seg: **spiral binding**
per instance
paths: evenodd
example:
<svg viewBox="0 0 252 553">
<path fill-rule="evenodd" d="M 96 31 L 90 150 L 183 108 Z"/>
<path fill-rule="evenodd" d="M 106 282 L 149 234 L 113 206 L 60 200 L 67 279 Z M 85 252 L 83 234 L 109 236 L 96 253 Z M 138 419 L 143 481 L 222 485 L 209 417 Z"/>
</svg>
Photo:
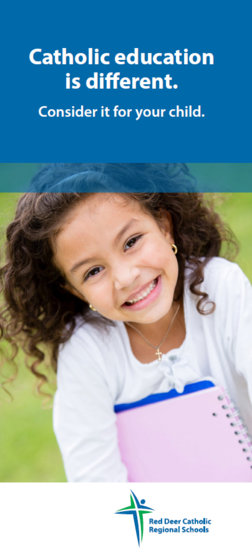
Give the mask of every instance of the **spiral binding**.
<svg viewBox="0 0 252 553">
<path fill-rule="evenodd" d="M 238 431 L 237 429 L 234 433 L 239 436 L 239 435 L 244 436 L 245 439 L 240 439 L 238 440 L 240 444 L 247 444 L 250 446 L 243 448 L 243 452 L 252 452 L 252 439 L 244 422 L 240 415 L 239 411 L 236 407 L 227 391 L 225 393 L 219 396 L 218 395 L 218 400 L 222 401 L 227 398 L 230 403 L 226 405 L 222 405 L 223 410 L 227 410 L 232 409 L 232 413 L 227 413 L 226 416 L 228 418 L 236 417 L 237 420 L 235 422 L 231 422 L 230 425 L 233 427 L 240 426 L 243 428 Z M 247 460 L 251 462 L 252 460 L 252 456 L 247 456 Z M 251 467 L 252 469 L 252 464 Z"/>
</svg>

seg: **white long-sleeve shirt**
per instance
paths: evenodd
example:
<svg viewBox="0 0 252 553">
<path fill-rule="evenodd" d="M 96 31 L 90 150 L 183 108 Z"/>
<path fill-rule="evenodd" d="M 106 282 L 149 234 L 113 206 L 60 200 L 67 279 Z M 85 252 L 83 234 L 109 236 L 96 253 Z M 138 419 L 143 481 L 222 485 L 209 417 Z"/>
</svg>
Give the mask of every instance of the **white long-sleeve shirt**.
<svg viewBox="0 0 252 553">
<path fill-rule="evenodd" d="M 252 287 L 245 275 L 237 265 L 221 258 L 213 258 L 205 267 L 204 280 L 200 287 L 216 305 L 215 311 L 209 315 L 200 315 L 196 308 L 197 297 L 190 292 L 188 281 L 185 282 L 184 297 L 184 311 L 186 331 L 186 336 L 182 346 L 163 355 L 162 362 L 156 360 L 146 365 L 137 360 L 132 352 L 126 329 L 123 322 L 115 322 L 115 326 L 103 330 L 90 323 L 80 324 L 70 339 L 60 350 L 58 361 L 58 386 L 54 403 L 54 429 L 62 455 L 68 481 L 103 482 L 120 482 L 127 481 L 127 470 L 121 460 L 117 440 L 116 417 L 113 405 L 134 402 L 154 393 L 168 391 L 174 386 L 180 393 L 185 385 L 208 375 L 227 389 L 238 407 L 247 425 L 252 433 Z"/>
</svg>

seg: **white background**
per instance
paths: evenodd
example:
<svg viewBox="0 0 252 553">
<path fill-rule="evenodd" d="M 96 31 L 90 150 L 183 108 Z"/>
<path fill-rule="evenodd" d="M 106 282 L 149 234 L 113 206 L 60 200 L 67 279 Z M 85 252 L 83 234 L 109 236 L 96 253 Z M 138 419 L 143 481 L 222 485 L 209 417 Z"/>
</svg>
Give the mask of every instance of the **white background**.
<svg viewBox="0 0 252 553">
<path fill-rule="evenodd" d="M 144 537 L 140 548 L 142 552 L 164 551 L 181 552 L 188 551 L 210 553 L 249 551 L 251 546 L 251 500 L 252 484 L 131 484 L 125 484 L 0 484 L 1 500 L 0 510 L 1 532 L 1 550 L 5 553 L 24 551 L 28 553 L 64 553 L 68 552 L 87 553 L 108 551 L 111 553 L 139 551 L 132 515 L 114 515 L 115 511 L 130 505 L 130 488 L 135 493 L 139 500 L 146 499 L 146 505 L 156 510 L 154 515 L 144 515 Z M 193 518 L 207 518 L 212 520 L 209 533 L 173 533 L 149 534 L 149 518 L 162 518 L 174 519 Z"/>
</svg>

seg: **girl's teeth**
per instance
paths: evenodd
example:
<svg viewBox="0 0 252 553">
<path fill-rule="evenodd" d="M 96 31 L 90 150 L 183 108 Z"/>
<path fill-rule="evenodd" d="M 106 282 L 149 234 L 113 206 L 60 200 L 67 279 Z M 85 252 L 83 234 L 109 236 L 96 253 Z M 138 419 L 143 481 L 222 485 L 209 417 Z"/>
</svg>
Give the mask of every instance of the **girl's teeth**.
<svg viewBox="0 0 252 553">
<path fill-rule="evenodd" d="M 133 304 L 143 299 L 149 295 L 151 291 L 155 288 L 157 281 L 156 283 L 156 279 L 155 279 L 144 293 L 136 298 L 125 303 L 132 304 Z"/>
</svg>

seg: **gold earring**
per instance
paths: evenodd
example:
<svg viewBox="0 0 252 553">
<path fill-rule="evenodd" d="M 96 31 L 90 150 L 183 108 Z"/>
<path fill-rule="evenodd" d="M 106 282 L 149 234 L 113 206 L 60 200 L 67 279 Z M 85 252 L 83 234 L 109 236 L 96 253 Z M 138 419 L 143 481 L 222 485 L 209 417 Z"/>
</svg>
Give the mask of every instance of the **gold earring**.
<svg viewBox="0 0 252 553">
<path fill-rule="evenodd" d="M 89 307 L 92 311 L 96 311 L 96 309 L 90 304 L 89 303 Z"/>
<path fill-rule="evenodd" d="M 172 244 L 171 247 L 175 255 L 177 254 L 178 250 L 177 246 L 174 244 Z"/>
</svg>

